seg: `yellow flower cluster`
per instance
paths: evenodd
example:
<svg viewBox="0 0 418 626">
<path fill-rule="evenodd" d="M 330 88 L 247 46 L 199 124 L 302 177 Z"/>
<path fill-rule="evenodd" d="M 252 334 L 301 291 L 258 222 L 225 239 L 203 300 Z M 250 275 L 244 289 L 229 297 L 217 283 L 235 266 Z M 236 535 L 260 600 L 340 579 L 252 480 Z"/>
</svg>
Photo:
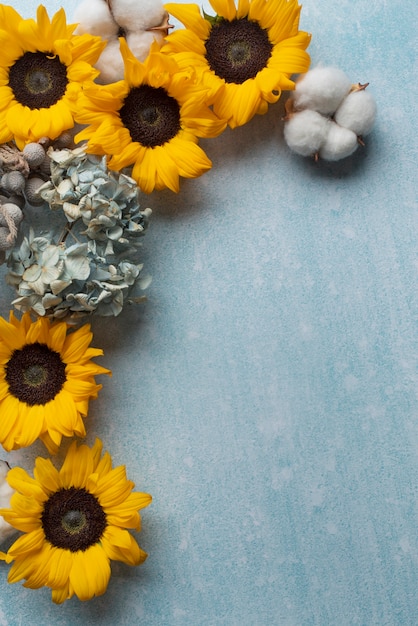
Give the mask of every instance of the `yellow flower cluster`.
<svg viewBox="0 0 418 626">
<path fill-rule="evenodd" d="M 167 36 L 162 48 L 155 42 L 144 64 L 137 60 L 122 37 L 120 43 L 125 71 L 123 80 L 107 85 L 94 83 L 97 73 L 93 68 L 106 42 L 89 34 L 73 35 L 74 26 L 66 26 L 64 11 L 59 11 L 50 21 L 44 8 L 39 6 L 37 20 L 23 20 L 11 7 L 0 5 L 0 24 L 8 24 L 0 29 L 0 41 L 3 51 L 0 63 L 0 144 L 14 139 L 19 147 L 45 136 L 53 139 L 77 123 L 87 125 L 76 137 L 77 141 L 87 140 L 89 153 L 108 156 L 111 169 L 132 168 L 132 176 L 145 193 L 164 188 L 179 191 L 179 177 L 195 178 L 209 169 L 212 163 L 197 143 L 199 138 L 216 137 L 228 126 L 232 128 L 246 124 L 254 115 L 266 113 L 269 104 L 278 101 L 282 91 L 295 89 L 292 74 L 307 72 L 310 58 L 306 52 L 311 35 L 298 30 L 300 10 L 297 0 L 239 0 L 237 7 L 233 0 L 211 0 L 216 17 L 202 16 L 196 4 L 167 4 L 166 9 L 186 27 Z"/>
<path fill-rule="evenodd" d="M 119 560 L 131 565 L 138 565 L 147 558 L 127 529 L 140 529 L 139 510 L 150 503 L 152 497 L 143 493 L 131 493 L 135 483 L 127 480 L 124 466 L 113 468 L 109 453 L 102 454 L 102 443 L 98 438 L 92 448 L 72 442 L 59 472 L 49 459 L 36 458 L 33 479 L 21 468 L 12 468 L 7 475 L 8 483 L 15 491 L 10 500 L 10 509 L 0 509 L 5 521 L 24 534 L 15 541 L 6 554 L 0 552 L 0 558 L 12 564 L 8 578 L 11 583 L 25 579 L 25 586 L 35 589 L 44 586 L 51 588 L 54 602 L 61 603 L 75 594 L 81 600 L 87 600 L 106 591 L 110 575 L 110 560 Z M 96 397 L 102 386 L 95 383 L 95 375 L 110 374 L 109 370 L 94 363 L 91 359 L 103 354 L 102 350 L 91 347 L 92 334 L 88 324 L 72 331 L 66 323 L 42 317 L 33 322 L 27 312 L 19 321 L 11 311 L 9 322 L 0 317 L 0 442 L 6 451 L 30 445 L 39 437 L 52 455 L 57 452 L 63 437 L 82 436 L 86 434 L 83 418 L 87 416 L 89 400 Z"/>
</svg>

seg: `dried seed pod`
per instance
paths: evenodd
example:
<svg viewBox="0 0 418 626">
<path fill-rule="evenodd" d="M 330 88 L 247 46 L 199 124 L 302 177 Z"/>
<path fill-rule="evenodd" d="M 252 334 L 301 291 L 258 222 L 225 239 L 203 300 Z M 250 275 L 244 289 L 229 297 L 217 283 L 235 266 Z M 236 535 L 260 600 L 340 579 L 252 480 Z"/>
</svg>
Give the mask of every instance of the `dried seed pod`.
<svg viewBox="0 0 418 626">
<path fill-rule="evenodd" d="M 25 199 L 23 195 L 11 194 L 5 201 L 16 205 L 22 210 L 24 209 L 25 203 Z"/>
<path fill-rule="evenodd" d="M 53 141 L 54 148 L 60 149 L 69 147 L 73 142 L 73 137 L 71 133 L 69 132 L 63 132 L 58 138 Z"/>
<path fill-rule="evenodd" d="M 31 142 L 27 144 L 23 149 L 23 154 L 31 168 L 35 168 L 39 166 L 43 161 L 45 157 L 45 151 L 43 147 L 38 143 Z"/>
<path fill-rule="evenodd" d="M 46 175 L 44 176 L 50 177 L 51 173 L 51 160 L 50 155 L 46 154 L 44 159 L 40 166 L 39 167 L 39 171 L 40 173 Z"/>
<path fill-rule="evenodd" d="M 5 226 L 0 226 L 0 250 L 5 250 L 9 249 L 13 246 L 14 242 L 14 238 L 10 237 L 10 233 L 9 229 Z"/>
<path fill-rule="evenodd" d="M 45 181 L 39 177 L 33 176 L 27 179 L 25 187 L 25 195 L 27 200 L 29 204 L 34 205 L 38 205 L 43 204 L 44 200 L 42 198 L 38 193 L 38 191 Z"/>
<path fill-rule="evenodd" d="M 21 172 L 14 170 L 7 173 L 3 175 L 1 180 L 1 184 L 8 192 L 17 194 L 21 194 L 25 187 L 25 178 Z"/>
<path fill-rule="evenodd" d="M 44 136 L 45 137 L 41 137 L 38 141 L 39 144 L 44 147 L 45 151 L 48 148 L 51 142 L 51 141 L 48 137 Z"/>
<path fill-rule="evenodd" d="M 19 206 L 9 201 L 9 202 L 2 204 L 0 210 L 0 224 L 3 226 L 8 226 L 7 220 L 5 218 L 5 214 L 14 221 L 15 226 L 19 225 L 23 218 L 23 213 Z"/>
</svg>

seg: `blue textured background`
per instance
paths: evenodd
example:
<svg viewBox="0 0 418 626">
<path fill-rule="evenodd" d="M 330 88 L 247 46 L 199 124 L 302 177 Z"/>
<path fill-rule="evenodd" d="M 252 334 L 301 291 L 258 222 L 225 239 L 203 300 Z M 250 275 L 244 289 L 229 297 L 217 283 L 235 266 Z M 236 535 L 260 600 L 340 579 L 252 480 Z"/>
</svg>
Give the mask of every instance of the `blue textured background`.
<svg viewBox="0 0 418 626">
<path fill-rule="evenodd" d="M 338 65 L 355 81 L 369 81 L 379 107 L 378 122 L 364 149 L 338 165 L 317 164 L 291 154 L 282 141 L 282 101 L 244 127 L 202 143 L 215 165 L 202 179 L 184 182 L 179 196 L 164 191 L 145 199 L 154 211 L 151 228 L 144 240 L 145 265 L 153 277 L 146 305 L 130 308 L 116 320 L 94 322 L 95 344 L 106 349 L 100 362 L 113 370 L 87 421 L 90 441 L 100 435 L 117 463 L 125 463 L 138 488 L 153 494 L 154 502 L 144 513 L 139 543 L 150 555 L 140 569 L 117 564 L 106 595 L 84 604 L 75 599 L 58 608 L 51 603 L 49 590 L 34 591 L 6 583 L 7 565 L 0 566 L 0 625 L 81 624 L 167 626 L 392 626 L 418 624 L 418 505 L 418 236 L 416 168 L 417 164 L 417 4 L 415 0 L 305 0 L 300 27 L 312 32 L 311 62 Z M 42 445 L 2 456 L 30 468 Z M 33 16 L 38 2 L 21 0 L 12 3 L 25 16 Z M 1 312 L 6 315 L 12 292 L 2 287 Z M 60 7 L 60 1 L 45 1 L 50 13 Z M 76 3 L 69 0 L 64 5 L 70 17 Z"/>
</svg>

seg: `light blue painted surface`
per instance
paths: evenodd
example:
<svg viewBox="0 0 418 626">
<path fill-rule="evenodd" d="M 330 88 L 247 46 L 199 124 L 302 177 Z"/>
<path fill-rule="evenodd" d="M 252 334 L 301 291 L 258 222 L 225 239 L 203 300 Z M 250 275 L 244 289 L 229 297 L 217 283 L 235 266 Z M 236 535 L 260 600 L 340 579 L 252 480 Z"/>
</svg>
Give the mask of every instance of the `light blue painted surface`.
<svg viewBox="0 0 418 626">
<path fill-rule="evenodd" d="M 203 143 L 215 167 L 200 180 L 185 182 L 178 197 L 165 191 L 145 199 L 154 210 L 151 228 L 144 242 L 145 264 L 154 277 L 146 306 L 131 308 L 116 320 L 94 323 L 95 344 L 106 349 L 101 363 L 114 370 L 88 417 L 89 441 L 100 435 L 118 463 L 126 463 L 129 476 L 155 497 L 152 506 L 144 512 L 140 544 L 151 556 L 140 569 L 116 564 L 107 594 L 84 605 L 75 599 L 58 608 L 51 603 L 49 590 L 34 591 L 6 583 L 7 565 L 0 566 L 0 625 L 79 624 L 169 626 L 416 626 L 418 622 L 418 294 L 418 227 L 416 194 L 417 6 L 415 0 L 305 1 L 300 26 L 314 34 L 310 50 L 313 62 L 338 65 L 356 81 L 369 81 L 379 107 L 379 119 L 365 149 L 338 165 L 318 165 L 290 154 L 283 144 L 280 103 L 247 126 Z M 41 445 L 8 456 L 30 468 L 35 454 L 45 454 Z M 24 16 L 33 16 L 37 3 L 32 0 L 12 3 Z M 4 286 L 0 312 L 6 315 L 11 294 Z M 57 10 L 59 1 L 45 1 L 48 10 Z M 70 16 L 76 3 L 72 1 L 64 4 Z"/>
</svg>

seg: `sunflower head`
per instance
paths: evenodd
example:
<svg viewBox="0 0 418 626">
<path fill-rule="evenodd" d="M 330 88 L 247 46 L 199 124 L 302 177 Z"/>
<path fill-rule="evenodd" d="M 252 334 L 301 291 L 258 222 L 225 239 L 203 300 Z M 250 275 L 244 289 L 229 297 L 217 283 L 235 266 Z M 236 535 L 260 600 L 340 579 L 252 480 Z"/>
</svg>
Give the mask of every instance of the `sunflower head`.
<svg viewBox="0 0 418 626">
<path fill-rule="evenodd" d="M 87 140 L 87 151 L 96 154 L 106 154 L 109 158 L 109 167 L 118 170 L 132 166 L 132 176 L 144 192 L 148 193 L 156 189 L 169 188 L 174 191 L 179 191 L 179 177 L 193 178 L 200 175 L 211 167 L 211 163 L 203 151 L 197 144 L 199 137 L 214 137 L 224 130 L 226 123 L 215 116 L 208 106 L 209 90 L 202 85 L 191 66 L 181 70 L 174 55 L 162 55 L 156 42 L 151 48 L 151 52 L 144 63 L 139 62 L 128 48 L 125 39 L 121 38 L 120 44 L 125 66 L 124 80 L 108 85 L 90 85 L 79 98 L 79 120 L 88 126 L 76 136 L 76 141 Z"/>
<path fill-rule="evenodd" d="M 178 54 L 182 68 L 191 63 L 200 75 L 202 82 L 216 95 L 213 101 L 213 109 L 218 116 L 227 120 L 230 128 L 246 124 L 256 113 L 266 113 L 269 103 L 277 102 L 283 89 L 294 90 L 294 83 L 291 79 L 292 74 L 306 72 L 309 67 L 309 56 L 305 51 L 310 41 L 310 35 L 298 30 L 300 9 L 297 0 L 239 0 L 237 7 L 233 0 L 211 0 L 211 5 L 216 12 L 215 16 L 201 15 L 197 6 L 171 3 L 164 6 L 171 14 L 185 25 L 185 29 L 174 32 L 168 36 L 162 51 L 169 54 Z"/>
<path fill-rule="evenodd" d="M 93 67 L 106 43 L 99 37 L 95 37 L 87 34 L 80 36 L 72 35 L 76 25 L 67 25 L 64 10 L 59 10 L 50 20 L 44 6 L 38 6 L 37 19 L 24 19 L 10 6 L 0 5 L 0 43 L 1 47 L 0 72 L 0 143 L 5 143 L 14 139 L 19 148 L 44 136 L 54 139 L 64 131 L 73 127 L 75 122 L 77 97 L 83 85 L 94 80 L 98 73 Z"/>
<path fill-rule="evenodd" d="M 51 588 L 54 602 L 61 603 L 75 595 L 81 600 L 88 600 L 105 592 L 110 578 L 110 560 L 118 560 L 130 565 L 138 565 L 144 561 L 147 555 L 138 545 L 129 529 L 140 530 L 140 519 L 139 510 L 151 503 L 151 495 L 132 491 L 135 484 L 127 479 L 124 465 L 114 468 L 109 453 L 102 454 L 102 443 L 98 438 L 92 448 L 85 445 L 77 447 L 76 442 L 72 443 L 60 470 L 56 469 L 49 459 L 36 458 L 33 478 L 20 468 L 14 468 L 9 471 L 7 477 L 9 484 L 15 491 L 8 509 L 0 509 L 0 513 L 8 523 L 24 534 L 18 538 L 2 558 L 12 564 L 8 578 L 11 583 L 25 579 L 25 587 L 36 588 L 43 586 Z"/>
<path fill-rule="evenodd" d="M 92 337 L 89 324 L 69 333 L 69 326 L 64 322 L 51 322 L 45 317 L 32 322 L 29 313 L 25 313 L 20 322 L 11 311 L 9 322 L 0 317 L 0 442 L 7 451 L 30 445 L 39 437 L 51 453 L 56 453 L 63 436 L 86 435 L 83 419 L 87 414 L 89 398 L 96 398 L 101 386 L 96 384 L 94 375 L 111 372 L 94 363 L 90 358 L 103 354 L 102 350 L 89 347 Z"/>
</svg>

